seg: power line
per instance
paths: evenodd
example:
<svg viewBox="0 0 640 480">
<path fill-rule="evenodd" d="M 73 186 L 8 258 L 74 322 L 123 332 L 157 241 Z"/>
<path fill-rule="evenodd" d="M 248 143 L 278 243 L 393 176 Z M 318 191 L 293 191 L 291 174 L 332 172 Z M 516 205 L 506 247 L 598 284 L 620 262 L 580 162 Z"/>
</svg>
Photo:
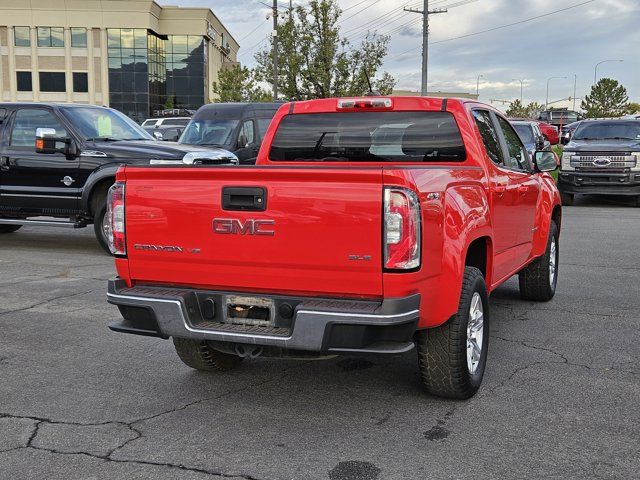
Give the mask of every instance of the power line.
<svg viewBox="0 0 640 480">
<path fill-rule="evenodd" d="M 363 0 L 358 3 L 349 7 L 342 9 L 342 13 L 343 13 L 352 9 L 370 0 Z"/>
<path fill-rule="evenodd" d="M 379 27 L 397 20 L 407 15 L 408 12 L 398 11 L 395 6 L 392 10 L 386 13 L 367 22 L 362 24 L 357 27 L 344 31 L 344 35 L 354 32 L 358 32 L 372 28 L 375 24 L 378 28 Z"/>
<path fill-rule="evenodd" d="M 362 12 L 357 12 L 343 19 L 338 22 L 340 24 L 351 18 L 352 18 L 360 14 Z M 376 4 L 380 2 L 382 0 L 375 0 L 366 8 L 369 8 Z"/>
<path fill-rule="evenodd" d="M 430 43 L 433 45 L 448 42 L 477 35 L 525 23 L 559 13 L 595 2 L 597 0 L 589 0 L 584 2 L 543 14 L 539 15 L 515 22 L 480 31 L 454 37 L 433 42 Z M 395 55 L 397 56 L 401 56 L 412 51 L 419 49 L 421 47 L 417 46 Z"/>
<path fill-rule="evenodd" d="M 261 21 L 259 25 L 250 32 L 244 36 L 239 40 L 238 39 L 238 43 L 248 38 L 249 37 L 259 29 L 265 25 L 266 25 L 266 23 L 262 21 Z"/>
</svg>

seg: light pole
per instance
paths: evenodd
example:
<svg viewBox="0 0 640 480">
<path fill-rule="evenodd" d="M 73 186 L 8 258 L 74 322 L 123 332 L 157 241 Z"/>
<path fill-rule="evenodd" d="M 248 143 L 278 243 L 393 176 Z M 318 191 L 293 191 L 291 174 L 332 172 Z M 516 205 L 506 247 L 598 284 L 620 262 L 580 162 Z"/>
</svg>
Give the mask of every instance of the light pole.
<svg viewBox="0 0 640 480">
<path fill-rule="evenodd" d="M 520 99 L 522 105 L 523 99 L 523 86 L 524 80 L 520 79 L 512 79 L 512 81 L 519 81 L 521 86 L 521 92 Z"/>
<path fill-rule="evenodd" d="M 594 71 L 594 85 L 597 81 L 597 70 L 599 65 L 604 63 L 611 62 L 624 62 L 624 60 L 620 59 L 616 59 L 618 60 L 604 60 L 599 62 L 595 64 Z"/>
<path fill-rule="evenodd" d="M 481 74 L 477 76 L 476 89 L 476 94 L 478 98 L 477 99 L 479 98 L 479 84 L 480 78 L 483 78 L 483 75 Z"/>
<path fill-rule="evenodd" d="M 574 79 L 573 98 L 573 105 L 572 110 L 575 111 L 576 106 L 576 99 L 577 81 L 577 74 L 574 74 Z"/>
<path fill-rule="evenodd" d="M 567 79 L 567 77 L 565 76 L 555 76 L 547 79 L 546 95 L 545 110 L 547 109 L 549 100 L 549 84 L 551 80 L 556 79 Z"/>
</svg>

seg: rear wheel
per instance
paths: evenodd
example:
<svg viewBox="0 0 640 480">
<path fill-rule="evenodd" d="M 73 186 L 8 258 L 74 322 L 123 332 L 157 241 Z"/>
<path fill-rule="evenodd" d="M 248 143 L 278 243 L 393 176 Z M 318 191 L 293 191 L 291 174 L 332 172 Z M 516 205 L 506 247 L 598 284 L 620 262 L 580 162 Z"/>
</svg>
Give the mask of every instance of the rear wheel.
<svg viewBox="0 0 640 480">
<path fill-rule="evenodd" d="M 555 223 L 552 220 L 550 228 L 547 246 L 545 253 L 519 272 L 519 284 L 521 297 L 526 300 L 543 301 L 548 301 L 552 299 L 555 293 L 557 281 L 559 254 L 558 229 Z"/>
<path fill-rule="evenodd" d="M 22 225 L 0 225 L 0 234 L 9 233 L 15 232 L 16 231 L 22 227 Z"/>
<path fill-rule="evenodd" d="M 99 199 L 95 207 L 94 212 L 93 226 L 95 235 L 100 245 L 107 253 L 111 255 L 108 238 L 110 225 L 108 224 L 109 220 L 106 215 L 106 196 Z"/>
<path fill-rule="evenodd" d="M 575 195 L 571 194 L 560 193 L 561 199 L 561 204 L 564 206 L 572 206 L 574 202 L 574 196 Z"/>
<path fill-rule="evenodd" d="M 489 305 L 485 282 L 481 271 L 473 267 L 466 267 L 463 282 L 458 312 L 444 324 L 438 327 L 421 331 L 416 334 L 416 344 L 420 371 L 423 383 L 428 391 L 432 394 L 448 398 L 465 399 L 474 395 L 480 386 L 486 365 L 489 335 Z"/>
<path fill-rule="evenodd" d="M 236 355 L 221 352 L 211 348 L 207 341 L 179 338 L 173 337 L 173 342 L 177 353 L 182 362 L 194 369 L 204 371 L 227 371 L 237 368 L 243 359 Z"/>
</svg>

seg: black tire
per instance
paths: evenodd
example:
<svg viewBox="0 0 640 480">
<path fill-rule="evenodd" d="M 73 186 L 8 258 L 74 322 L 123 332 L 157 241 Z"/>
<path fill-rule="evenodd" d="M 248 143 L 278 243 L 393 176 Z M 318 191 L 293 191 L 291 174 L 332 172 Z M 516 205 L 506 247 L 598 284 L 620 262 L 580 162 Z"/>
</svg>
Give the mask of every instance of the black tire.
<svg viewBox="0 0 640 480">
<path fill-rule="evenodd" d="M 489 304 L 485 282 L 481 271 L 474 267 L 466 267 L 463 282 L 458 312 L 444 324 L 438 327 L 420 331 L 416 335 L 416 345 L 422 382 L 430 394 L 455 399 L 467 399 L 474 395 L 481 385 L 487 358 L 489 335 Z M 482 337 L 479 361 L 472 371 L 467 358 L 467 339 L 471 305 L 477 293 L 483 310 Z"/>
<path fill-rule="evenodd" d="M 221 352 L 211 348 L 207 341 L 179 338 L 173 337 L 173 342 L 177 353 L 182 362 L 194 369 L 204 371 L 225 371 L 232 370 L 238 367 L 244 358 L 235 355 Z"/>
<path fill-rule="evenodd" d="M 519 272 L 519 288 L 522 299 L 537 301 L 548 301 L 552 299 L 555 293 L 558 275 L 559 245 L 559 241 L 558 228 L 552 220 L 551 224 L 545 253 Z M 555 255 L 554 263 L 551 262 L 552 254 L 552 242 L 555 242 Z M 551 266 L 554 265 L 554 274 L 551 279 Z"/>
<path fill-rule="evenodd" d="M 111 256 L 111 252 L 108 243 L 107 233 L 105 231 L 103 227 L 103 222 L 105 218 L 106 212 L 106 197 L 99 200 L 94 211 L 94 217 L 93 222 L 94 232 L 97 240 L 101 247 Z"/>
<path fill-rule="evenodd" d="M 568 194 L 560 192 L 561 200 L 561 204 L 564 206 L 572 206 L 574 203 L 574 195 L 572 194 Z"/>
<path fill-rule="evenodd" d="M 0 225 L 0 234 L 10 233 L 14 232 L 18 230 L 23 226 L 21 225 Z"/>
</svg>

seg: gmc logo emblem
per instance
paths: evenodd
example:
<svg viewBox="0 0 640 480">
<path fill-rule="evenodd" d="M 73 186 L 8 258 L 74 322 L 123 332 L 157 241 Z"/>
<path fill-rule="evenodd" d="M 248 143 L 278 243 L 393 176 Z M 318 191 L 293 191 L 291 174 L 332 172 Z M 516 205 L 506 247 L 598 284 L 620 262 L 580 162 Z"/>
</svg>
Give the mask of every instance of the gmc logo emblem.
<svg viewBox="0 0 640 480">
<path fill-rule="evenodd" d="M 213 229 L 215 233 L 220 234 L 249 235 L 259 235 L 274 236 L 275 232 L 272 227 L 276 224 L 274 220 L 267 220 L 247 219 L 244 223 L 238 219 L 214 218 L 213 221 Z"/>
</svg>

